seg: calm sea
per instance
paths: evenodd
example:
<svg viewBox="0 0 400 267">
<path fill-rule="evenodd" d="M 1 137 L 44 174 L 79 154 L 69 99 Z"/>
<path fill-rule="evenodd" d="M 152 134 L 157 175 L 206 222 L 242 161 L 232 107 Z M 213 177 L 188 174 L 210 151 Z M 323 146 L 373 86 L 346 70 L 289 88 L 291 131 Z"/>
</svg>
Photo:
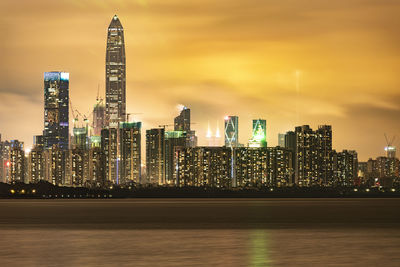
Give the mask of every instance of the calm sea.
<svg viewBox="0 0 400 267">
<path fill-rule="evenodd" d="M 400 266 L 400 199 L 131 199 L 127 200 L 0 200 L 0 266 L 383 266 Z"/>
</svg>

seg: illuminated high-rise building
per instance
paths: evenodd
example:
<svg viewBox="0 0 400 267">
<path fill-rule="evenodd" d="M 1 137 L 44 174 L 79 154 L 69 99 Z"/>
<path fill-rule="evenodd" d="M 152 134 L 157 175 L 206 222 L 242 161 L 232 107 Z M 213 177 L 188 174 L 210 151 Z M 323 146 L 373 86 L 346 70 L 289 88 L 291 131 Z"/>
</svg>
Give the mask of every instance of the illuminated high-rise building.
<svg viewBox="0 0 400 267">
<path fill-rule="evenodd" d="M 88 143 L 88 127 L 74 127 L 73 130 L 73 148 L 77 148 L 83 150 L 87 149 L 89 144 Z"/>
<path fill-rule="evenodd" d="M 230 148 L 239 146 L 238 126 L 238 117 L 236 116 L 226 116 L 225 119 L 225 146 Z"/>
<path fill-rule="evenodd" d="M 63 150 L 56 146 L 52 148 L 47 149 L 43 151 L 44 173 L 44 179 L 49 182 L 55 185 L 71 185 L 70 176 L 71 161 L 70 160 L 70 150 Z"/>
<path fill-rule="evenodd" d="M 321 185 L 320 179 L 317 174 L 317 138 L 315 132 L 311 129 L 309 125 L 303 125 L 295 128 L 296 142 L 295 159 L 296 163 L 295 164 L 296 168 L 295 173 L 295 181 L 298 186 L 303 186 Z"/>
<path fill-rule="evenodd" d="M 318 168 L 317 166 L 318 177 L 322 180 L 322 184 L 327 185 L 332 184 L 333 170 L 333 163 L 332 140 L 332 129 L 331 125 L 320 125 L 316 131 L 317 143 L 317 156 L 318 160 L 317 162 Z"/>
<path fill-rule="evenodd" d="M 105 107 L 102 99 L 97 99 L 97 102 L 93 109 L 93 130 L 92 135 L 97 136 L 101 136 L 101 131 L 106 125 L 105 111 Z"/>
<path fill-rule="evenodd" d="M 174 118 L 174 131 L 184 131 L 186 136 L 186 142 L 185 146 L 189 147 L 193 147 L 197 146 L 197 137 L 195 133 L 195 131 L 191 130 L 191 116 L 190 109 L 184 106 L 183 106 L 180 113 L 177 117 Z"/>
<path fill-rule="evenodd" d="M 391 145 L 389 145 L 385 147 L 386 155 L 387 158 L 396 158 L 396 147 Z"/>
<path fill-rule="evenodd" d="M 232 168 L 231 163 L 231 157 L 232 149 L 225 147 L 178 147 L 175 149 L 174 164 L 174 179 L 175 185 L 184 187 L 185 186 L 207 186 L 221 188 L 230 188 L 232 184 L 231 179 L 231 172 Z"/>
<path fill-rule="evenodd" d="M 67 150 L 69 147 L 69 73 L 63 72 L 44 72 L 44 131 L 43 131 L 44 147 L 47 149 L 57 146 L 62 150 Z"/>
<path fill-rule="evenodd" d="M 241 187 L 250 186 L 287 186 L 291 184 L 291 177 L 293 172 L 292 161 L 292 153 L 289 149 L 277 146 L 279 147 L 243 147 L 233 149 L 235 161 L 234 170 L 237 183 L 237 186 Z"/>
<path fill-rule="evenodd" d="M 333 177 L 331 185 L 340 186 L 353 186 L 356 179 L 358 175 L 358 165 L 357 152 L 350 150 L 344 150 L 341 152 L 332 151 L 333 156 L 333 160 L 332 166 L 333 164 Z"/>
<path fill-rule="evenodd" d="M 183 107 L 180 113 L 174 120 L 174 130 L 177 131 L 190 131 L 191 120 L 190 115 L 190 109 L 186 107 Z"/>
<path fill-rule="evenodd" d="M 296 147 L 295 152 L 295 175 L 296 183 L 301 186 L 328 185 L 332 184 L 333 172 L 332 135 L 332 129 L 330 125 L 325 125 L 319 126 L 317 130 L 313 131 L 308 125 L 304 125 L 295 128 L 296 141 L 295 143 Z"/>
<path fill-rule="evenodd" d="M 250 186 L 267 185 L 271 185 L 268 179 L 268 148 L 264 147 L 242 147 L 233 149 L 234 155 L 234 170 L 237 184 L 235 186 L 243 187 Z"/>
<path fill-rule="evenodd" d="M 10 181 L 10 157 L 11 143 L 8 141 L 2 141 L 1 138 L 1 134 L 0 136 L 0 182 L 6 183 Z"/>
<path fill-rule="evenodd" d="M 186 131 L 166 131 L 164 136 L 165 148 L 165 184 L 170 185 L 176 185 L 176 181 L 174 179 L 174 160 L 176 149 L 179 147 L 185 147 L 186 145 L 187 140 Z"/>
<path fill-rule="evenodd" d="M 87 183 L 92 186 L 100 186 L 104 185 L 104 175 L 102 162 L 103 156 L 101 148 L 102 147 L 96 146 L 89 148 L 88 155 L 88 169 L 89 177 Z"/>
<path fill-rule="evenodd" d="M 266 120 L 260 119 L 255 119 L 257 120 L 253 120 L 252 129 L 252 137 L 249 141 L 249 147 L 267 147 L 266 134 Z"/>
<path fill-rule="evenodd" d="M 146 169 L 147 179 L 148 183 L 161 185 L 165 184 L 164 174 L 165 172 L 164 168 L 165 152 L 165 146 L 164 135 L 165 129 L 161 128 L 151 129 L 146 131 Z"/>
<path fill-rule="evenodd" d="M 106 54 L 106 120 L 109 127 L 117 128 L 119 122 L 123 122 L 126 114 L 126 62 L 125 55 L 124 34 L 124 30 L 118 17 L 115 15 L 112 19 L 108 28 Z"/>
<path fill-rule="evenodd" d="M 44 158 L 43 141 L 43 137 L 41 136 L 35 136 L 34 141 L 34 145 L 28 156 L 28 174 L 29 182 L 31 182 L 35 183 L 45 179 L 45 169 Z"/>
<path fill-rule="evenodd" d="M 11 142 L 10 157 L 10 178 L 11 182 L 25 182 L 25 158 L 24 143 L 17 140 L 12 140 Z"/>
<path fill-rule="evenodd" d="M 116 128 L 109 128 L 101 130 L 101 148 L 103 156 L 102 164 L 103 166 L 103 175 L 105 184 L 114 184 L 118 183 L 118 167 L 119 163 L 118 148 L 118 132 Z"/>
<path fill-rule="evenodd" d="M 293 131 L 287 131 L 284 137 L 284 147 L 290 150 L 291 151 L 292 163 L 293 172 L 291 177 L 290 178 L 290 182 L 291 184 L 295 184 L 295 177 L 294 172 L 296 169 L 296 133 Z"/>
<path fill-rule="evenodd" d="M 135 122 L 131 123 L 125 122 L 120 124 L 120 158 L 118 166 L 119 168 L 119 175 L 118 179 L 120 184 L 128 184 L 132 183 L 139 184 L 141 183 L 141 122 Z"/>
<path fill-rule="evenodd" d="M 88 157 L 88 151 L 77 147 L 78 148 L 75 148 L 70 150 L 71 172 L 71 185 L 76 186 L 84 186 L 86 181 L 88 180 L 89 173 L 88 162 L 89 164 Z"/>
</svg>

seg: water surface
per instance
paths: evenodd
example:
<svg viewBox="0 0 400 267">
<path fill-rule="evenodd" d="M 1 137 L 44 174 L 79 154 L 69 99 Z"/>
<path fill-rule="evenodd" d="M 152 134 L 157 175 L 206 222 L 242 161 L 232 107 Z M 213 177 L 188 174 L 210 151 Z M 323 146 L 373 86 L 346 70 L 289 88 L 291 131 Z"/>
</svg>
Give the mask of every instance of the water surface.
<svg viewBox="0 0 400 267">
<path fill-rule="evenodd" d="M 394 199 L 239 199 L 134 199 L 130 200 L 0 200 L 0 266 L 379 266 L 400 266 L 400 200 Z"/>
</svg>

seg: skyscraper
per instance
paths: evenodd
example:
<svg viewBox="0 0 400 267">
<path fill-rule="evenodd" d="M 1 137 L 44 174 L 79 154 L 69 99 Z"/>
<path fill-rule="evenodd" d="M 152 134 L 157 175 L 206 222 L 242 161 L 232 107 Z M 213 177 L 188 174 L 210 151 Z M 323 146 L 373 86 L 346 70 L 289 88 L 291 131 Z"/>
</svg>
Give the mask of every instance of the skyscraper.
<svg viewBox="0 0 400 267">
<path fill-rule="evenodd" d="M 1 134 L 0 137 L 0 182 L 4 182 L 5 183 L 10 181 L 10 157 L 11 143 L 8 141 L 2 141 L 1 138 Z"/>
<path fill-rule="evenodd" d="M 43 141 L 43 137 L 41 136 L 35 136 L 34 141 L 34 145 L 30 153 L 29 152 L 28 163 L 28 174 L 29 182 L 34 182 L 34 183 L 44 179 L 44 174 L 45 169 L 44 160 Z"/>
<path fill-rule="evenodd" d="M 333 178 L 331 184 L 338 186 L 353 186 L 355 181 L 357 177 L 358 164 L 357 153 L 356 151 L 343 150 L 342 152 L 333 151 L 333 169 Z"/>
<path fill-rule="evenodd" d="M 295 173 L 295 183 L 300 186 L 304 186 L 321 185 L 321 178 L 317 174 L 318 165 L 317 164 L 318 159 L 317 154 L 317 137 L 315 131 L 312 130 L 309 125 L 303 125 L 295 128 L 296 140 L 296 149 L 295 164 L 296 168 Z"/>
<path fill-rule="evenodd" d="M 228 147 L 236 147 L 239 145 L 238 140 L 238 117 L 236 116 L 226 116 L 225 119 L 225 146 Z"/>
<path fill-rule="evenodd" d="M 58 146 L 61 150 L 67 150 L 69 147 L 69 73 L 63 72 L 45 72 L 44 75 L 44 132 L 43 130 L 44 146 L 47 149 L 53 147 L 54 145 Z"/>
<path fill-rule="evenodd" d="M 253 120 L 252 134 L 252 138 L 249 141 L 249 147 L 267 147 L 266 136 L 266 120 L 260 119 L 257 119 Z"/>
<path fill-rule="evenodd" d="M 137 184 L 141 183 L 141 122 L 135 122 L 131 123 L 125 122 L 120 124 L 120 151 L 119 174 L 119 183 L 122 184 L 136 183 Z"/>
<path fill-rule="evenodd" d="M 101 136 L 101 130 L 106 126 L 105 113 L 105 107 L 102 99 L 97 99 L 97 102 L 93 110 L 93 132 L 92 134 L 96 136 Z"/>
<path fill-rule="evenodd" d="M 118 131 L 115 127 L 101 130 L 101 148 L 103 156 L 102 162 L 103 170 L 103 182 L 106 184 L 118 184 L 118 166 L 119 162 L 118 147 L 118 137 L 117 139 Z"/>
<path fill-rule="evenodd" d="M 332 183 L 333 172 L 333 168 L 332 141 L 332 127 L 329 125 L 320 125 L 316 131 L 317 141 L 317 151 L 318 163 L 317 161 L 318 169 L 318 176 L 322 181 L 323 185 L 327 185 Z"/>
<path fill-rule="evenodd" d="M 185 146 L 189 147 L 193 147 L 197 146 L 197 136 L 195 135 L 195 131 L 191 130 L 191 116 L 190 109 L 184 106 L 178 116 L 174 118 L 174 131 L 184 131 L 186 135 L 186 142 Z"/>
<path fill-rule="evenodd" d="M 231 156 L 232 150 L 225 147 L 177 147 L 175 151 L 174 162 L 174 181 L 176 186 L 208 186 L 222 188 L 230 188 L 232 184 L 231 181 L 231 172 L 232 168 L 231 163 Z"/>
<path fill-rule="evenodd" d="M 25 182 L 25 158 L 24 147 L 24 143 L 17 140 L 12 140 L 11 142 L 10 159 L 10 174 L 11 182 Z"/>
<path fill-rule="evenodd" d="M 328 185 L 332 183 L 333 172 L 332 159 L 332 129 L 330 125 L 325 125 L 319 126 L 315 132 L 307 125 L 295 127 L 296 140 L 295 161 L 295 175 L 296 183 L 301 186 Z"/>
<path fill-rule="evenodd" d="M 120 21 L 115 14 L 108 28 L 106 54 L 106 120 L 109 127 L 116 128 L 118 123 L 124 121 L 124 117 L 126 113 L 126 65 L 124 39 L 124 31 Z"/>
<path fill-rule="evenodd" d="M 174 160 L 176 149 L 179 147 L 185 147 L 187 142 L 187 132 L 185 131 L 166 131 L 164 135 L 165 153 L 165 162 L 164 160 L 165 168 L 165 184 L 170 185 L 175 185 L 177 181 L 174 181 Z"/>
<path fill-rule="evenodd" d="M 165 129 L 161 128 L 155 128 L 146 131 L 146 167 L 147 179 L 148 183 L 157 184 L 161 185 L 165 184 L 164 174 L 165 172 L 164 164 L 165 154 L 164 135 Z"/>
<path fill-rule="evenodd" d="M 191 123 L 190 118 L 190 109 L 184 106 L 179 115 L 180 116 L 175 117 L 174 122 L 174 130 L 177 131 L 190 131 L 190 127 Z"/>
</svg>

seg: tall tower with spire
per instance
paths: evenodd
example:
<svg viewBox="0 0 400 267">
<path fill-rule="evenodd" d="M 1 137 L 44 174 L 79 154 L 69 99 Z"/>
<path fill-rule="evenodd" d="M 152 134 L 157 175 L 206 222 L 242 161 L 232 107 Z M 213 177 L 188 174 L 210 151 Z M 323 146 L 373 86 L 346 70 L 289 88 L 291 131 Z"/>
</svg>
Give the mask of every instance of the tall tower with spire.
<svg viewBox="0 0 400 267">
<path fill-rule="evenodd" d="M 106 54 L 106 124 L 111 128 L 117 128 L 119 122 L 123 122 L 126 112 L 126 63 L 124 39 L 124 31 L 121 23 L 117 15 L 114 15 L 108 28 Z"/>
</svg>

